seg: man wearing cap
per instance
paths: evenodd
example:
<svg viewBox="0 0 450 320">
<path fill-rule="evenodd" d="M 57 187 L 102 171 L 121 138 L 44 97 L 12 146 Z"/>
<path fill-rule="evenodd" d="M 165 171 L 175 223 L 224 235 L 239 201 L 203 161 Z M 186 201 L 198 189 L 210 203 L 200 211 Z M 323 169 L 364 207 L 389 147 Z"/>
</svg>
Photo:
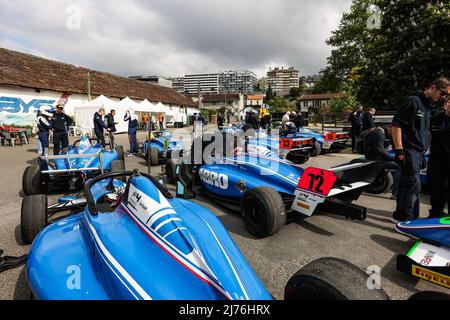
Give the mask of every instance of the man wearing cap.
<svg viewBox="0 0 450 320">
<path fill-rule="evenodd" d="M 103 119 L 103 117 L 105 114 L 105 110 L 103 107 L 99 109 L 99 111 L 94 114 L 94 131 L 97 138 L 100 142 L 103 148 L 105 148 L 106 144 L 105 142 L 104 131 L 107 127 Z"/>
<path fill-rule="evenodd" d="M 441 78 L 432 82 L 425 91 L 420 91 L 408 98 L 394 117 L 392 125 L 392 132 L 395 149 L 395 160 L 401 169 L 401 174 L 397 199 L 397 205 L 392 221 L 395 223 L 408 220 L 414 220 L 419 218 L 419 211 L 420 207 L 419 196 L 421 190 L 420 175 L 421 168 L 424 168 L 424 154 L 429 149 L 431 141 L 431 134 L 430 130 L 431 122 L 431 110 L 435 103 L 445 98 L 448 94 L 449 80 L 445 78 Z"/>
<path fill-rule="evenodd" d="M 53 116 L 52 120 L 53 128 L 54 155 L 59 155 L 62 151 L 62 153 L 66 152 L 69 144 L 68 132 L 68 128 L 73 122 L 72 118 L 64 113 L 64 105 L 60 104 L 56 108 L 56 112 Z"/>
</svg>

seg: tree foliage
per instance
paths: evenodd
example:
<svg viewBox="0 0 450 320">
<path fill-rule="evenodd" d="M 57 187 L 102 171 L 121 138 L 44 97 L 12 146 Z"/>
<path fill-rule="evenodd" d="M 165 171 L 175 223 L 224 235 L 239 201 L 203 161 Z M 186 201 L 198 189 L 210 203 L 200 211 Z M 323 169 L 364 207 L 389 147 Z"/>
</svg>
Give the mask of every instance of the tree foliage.
<svg viewBox="0 0 450 320">
<path fill-rule="evenodd" d="M 323 77 L 315 88 L 315 92 L 335 92 L 347 89 L 353 90 L 354 97 L 365 106 L 373 106 L 379 109 L 396 109 L 403 99 L 412 92 L 424 88 L 433 80 L 441 76 L 450 75 L 450 2 L 439 0 L 354 0 L 350 12 L 344 14 L 339 27 L 326 43 L 334 47 L 331 56 L 328 60 L 328 66 L 321 72 Z M 374 5 L 381 10 L 381 28 L 369 28 L 368 21 L 374 13 L 367 9 Z"/>
</svg>

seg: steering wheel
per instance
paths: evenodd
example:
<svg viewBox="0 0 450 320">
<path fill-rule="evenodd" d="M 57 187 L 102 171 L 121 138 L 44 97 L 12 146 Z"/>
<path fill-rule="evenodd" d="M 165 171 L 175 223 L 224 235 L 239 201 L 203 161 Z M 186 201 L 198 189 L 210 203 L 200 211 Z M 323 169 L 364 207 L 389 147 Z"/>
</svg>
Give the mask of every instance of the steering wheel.
<svg viewBox="0 0 450 320">
<path fill-rule="evenodd" d="M 150 180 L 166 198 L 171 199 L 173 198 L 172 194 L 168 191 L 169 190 L 153 177 L 147 174 L 141 173 L 136 169 L 133 171 L 111 172 L 94 178 L 86 182 L 84 188 L 84 193 L 86 198 L 87 204 L 90 214 L 94 216 L 98 215 L 99 209 L 105 209 L 103 208 L 98 208 L 96 203 L 91 192 L 92 187 L 96 184 L 107 179 L 112 179 L 108 185 L 107 189 L 110 189 L 111 192 L 105 194 L 104 196 L 113 192 L 113 179 L 121 177 L 129 177 L 125 190 L 120 196 L 116 204 L 117 205 L 121 202 L 126 202 L 128 198 L 128 194 L 132 178 L 141 176 L 146 178 Z M 100 203 L 102 204 L 107 203 L 110 207 L 112 203 L 108 199 L 103 199 Z"/>
</svg>

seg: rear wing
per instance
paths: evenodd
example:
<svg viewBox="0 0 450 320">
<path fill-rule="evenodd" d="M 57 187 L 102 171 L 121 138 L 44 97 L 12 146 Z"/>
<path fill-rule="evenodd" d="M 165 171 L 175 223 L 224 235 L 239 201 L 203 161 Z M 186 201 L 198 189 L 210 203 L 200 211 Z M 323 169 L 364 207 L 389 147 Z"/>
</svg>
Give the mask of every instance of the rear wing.
<svg viewBox="0 0 450 320">
<path fill-rule="evenodd" d="M 57 173 L 74 172 L 89 171 L 93 171 L 100 170 L 102 174 L 104 174 L 104 170 L 102 158 L 102 153 L 100 152 L 95 154 L 69 154 L 65 155 L 45 156 L 40 156 L 39 159 L 44 161 L 53 160 L 58 160 L 60 159 L 67 160 L 68 169 L 52 170 L 44 170 L 40 173 Z M 70 160 L 77 159 L 81 158 L 89 158 L 93 159 L 87 164 L 90 164 L 94 158 L 99 158 L 99 167 L 72 168 L 72 164 L 71 164 Z"/>
<path fill-rule="evenodd" d="M 362 192 L 363 188 L 373 183 L 380 173 L 383 168 L 374 162 L 364 162 L 345 165 L 329 169 L 323 169 L 311 167 L 306 169 L 302 174 L 295 192 L 295 199 L 292 205 L 292 209 L 310 217 L 318 206 L 330 198 L 345 194 L 345 198 L 351 201 L 357 199 Z"/>
</svg>

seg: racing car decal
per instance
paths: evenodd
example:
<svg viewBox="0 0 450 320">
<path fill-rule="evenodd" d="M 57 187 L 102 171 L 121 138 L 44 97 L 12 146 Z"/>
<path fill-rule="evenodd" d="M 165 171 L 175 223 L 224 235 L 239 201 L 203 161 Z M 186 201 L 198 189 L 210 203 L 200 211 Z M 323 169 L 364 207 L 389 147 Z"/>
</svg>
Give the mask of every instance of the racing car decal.
<svg viewBox="0 0 450 320">
<path fill-rule="evenodd" d="M 208 265 L 195 241 L 182 221 L 164 196 L 158 190 L 160 203 L 150 197 L 131 184 L 129 194 L 128 205 L 123 205 L 126 211 L 132 219 L 149 237 L 178 262 L 207 284 L 216 290 L 227 299 L 231 299 L 231 295 L 226 291 L 218 281 L 216 276 Z"/>
<path fill-rule="evenodd" d="M 224 190 L 228 189 L 229 184 L 228 183 L 228 176 L 225 174 L 221 174 L 202 168 L 201 168 L 199 172 L 200 177 L 201 181 L 202 181 L 212 186 L 218 187 Z"/>
<path fill-rule="evenodd" d="M 323 203 L 328 195 L 337 179 L 337 178 L 332 171 L 310 167 L 304 171 L 299 181 L 295 194 L 296 197 L 292 204 L 291 209 L 308 216 L 312 215 L 319 204 Z"/>
</svg>

